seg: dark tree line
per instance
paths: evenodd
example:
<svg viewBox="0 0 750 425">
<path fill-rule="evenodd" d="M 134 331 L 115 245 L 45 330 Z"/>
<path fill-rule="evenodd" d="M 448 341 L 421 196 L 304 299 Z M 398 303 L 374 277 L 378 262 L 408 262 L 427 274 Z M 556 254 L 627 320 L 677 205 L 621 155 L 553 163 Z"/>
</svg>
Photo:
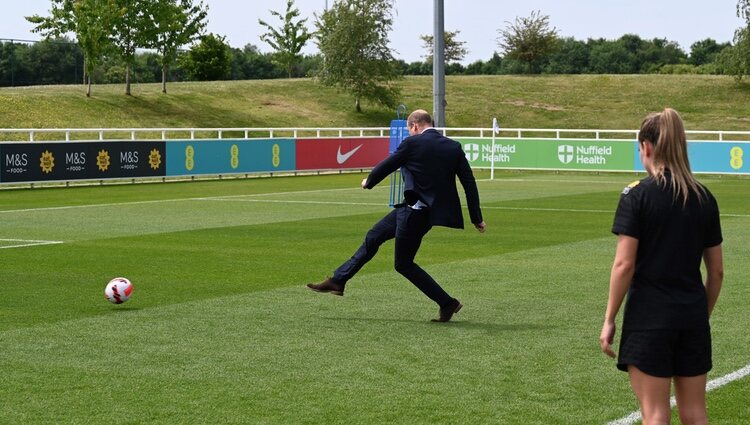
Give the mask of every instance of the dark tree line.
<svg viewBox="0 0 750 425">
<path fill-rule="evenodd" d="M 65 38 L 39 41 L 34 43 L 12 40 L 0 41 L 0 87 L 60 84 L 84 84 L 84 56 L 80 47 L 74 42 Z M 249 44 L 241 49 L 224 45 L 228 55 L 227 66 L 221 68 L 217 74 L 202 74 L 185 62 L 188 50 L 178 52 L 177 62 L 170 70 L 167 81 L 172 82 L 204 80 L 237 80 L 287 78 L 288 70 L 276 63 L 272 53 L 262 53 L 256 46 Z M 130 67 L 130 78 L 132 83 L 155 83 L 162 82 L 163 72 L 161 55 L 152 51 L 137 51 Z M 116 55 L 107 55 L 102 58 L 94 71 L 92 78 L 99 83 L 124 83 L 126 76 L 126 64 Z M 321 60 L 318 55 L 305 56 L 292 69 L 292 77 L 308 77 L 319 65 Z"/>
<path fill-rule="evenodd" d="M 81 83 L 83 78 L 83 54 L 78 45 L 66 39 L 52 41 L 44 41 L 36 43 L 8 40 L 0 43 L 0 86 L 17 86 L 51 84 L 70 84 Z"/>
<path fill-rule="evenodd" d="M 708 39 L 694 43 L 688 55 L 676 44 L 665 39 L 645 40 L 636 35 L 627 34 L 616 40 L 590 39 L 583 41 L 567 38 L 559 39 L 555 50 L 543 57 L 532 67 L 518 59 L 506 57 L 496 53 L 487 61 L 477 61 L 465 66 L 459 63 L 451 63 L 446 66 L 446 74 L 454 75 L 535 74 L 616 74 L 681 73 L 724 74 L 724 69 L 718 56 L 725 48 L 730 47 L 730 43 L 718 43 L 712 39 Z M 420 62 L 407 63 L 400 60 L 399 65 L 404 75 L 432 75 L 432 63 Z"/>
</svg>

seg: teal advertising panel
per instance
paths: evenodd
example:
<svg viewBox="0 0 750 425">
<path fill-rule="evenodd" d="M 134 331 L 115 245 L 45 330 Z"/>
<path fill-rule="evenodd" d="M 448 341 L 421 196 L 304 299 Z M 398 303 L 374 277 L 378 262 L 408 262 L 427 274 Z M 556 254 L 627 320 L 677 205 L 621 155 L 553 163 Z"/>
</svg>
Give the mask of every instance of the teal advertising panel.
<svg viewBox="0 0 750 425">
<path fill-rule="evenodd" d="M 294 171 L 296 166 L 295 149 L 295 139 L 259 139 L 247 140 L 216 139 L 212 140 L 167 141 L 167 151 L 169 159 L 167 163 L 167 176 L 248 173 L 286 171 Z"/>
<path fill-rule="evenodd" d="M 462 144 L 468 160 L 473 167 L 488 168 L 494 164 L 494 168 L 529 169 L 579 170 L 614 171 L 631 171 L 635 168 L 632 153 L 632 142 L 620 140 L 547 139 L 496 138 L 494 146 L 494 155 L 492 151 L 492 139 L 484 138 L 457 138 Z"/>
<path fill-rule="evenodd" d="M 750 165 L 747 160 L 750 153 L 750 142 L 727 142 L 705 141 L 688 141 L 688 151 L 689 159 L 692 171 L 698 173 L 746 174 L 750 173 Z M 636 160 L 636 169 L 640 171 L 645 170 L 639 159 L 637 143 L 634 143 L 634 153 Z"/>
</svg>

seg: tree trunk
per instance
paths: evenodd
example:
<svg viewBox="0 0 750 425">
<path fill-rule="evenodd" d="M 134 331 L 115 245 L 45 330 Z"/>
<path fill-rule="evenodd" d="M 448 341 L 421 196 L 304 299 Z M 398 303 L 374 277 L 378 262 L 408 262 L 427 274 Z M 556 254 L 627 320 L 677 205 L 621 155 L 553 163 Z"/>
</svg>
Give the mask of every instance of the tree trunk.
<svg viewBox="0 0 750 425">
<path fill-rule="evenodd" d="M 131 67 L 129 63 L 127 66 L 126 64 L 126 82 L 125 93 L 127 96 L 131 96 Z"/>
<path fill-rule="evenodd" d="M 163 66 L 162 69 L 162 93 L 165 94 L 167 93 L 166 84 L 166 79 L 167 71 L 166 66 Z"/>
<path fill-rule="evenodd" d="M 86 97 L 91 97 L 91 78 L 90 74 L 86 76 L 87 80 L 87 84 Z"/>
<path fill-rule="evenodd" d="M 356 112 L 361 113 L 362 111 L 360 103 L 360 99 L 358 98 L 356 98 L 355 103 L 356 108 Z"/>
</svg>

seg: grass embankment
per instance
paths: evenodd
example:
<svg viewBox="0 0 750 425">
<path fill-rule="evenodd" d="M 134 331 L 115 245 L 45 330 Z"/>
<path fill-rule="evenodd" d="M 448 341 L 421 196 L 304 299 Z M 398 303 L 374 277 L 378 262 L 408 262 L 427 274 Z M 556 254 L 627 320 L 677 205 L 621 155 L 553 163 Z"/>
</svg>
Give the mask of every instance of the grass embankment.
<svg viewBox="0 0 750 425">
<path fill-rule="evenodd" d="M 364 113 L 355 113 L 353 98 L 346 93 L 322 86 L 309 79 L 170 83 L 167 94 L 161 94 L 159 84 L 133 85 L 133 96 L 124 96 L 122 85 L 95 85 L 91 99 L 84 96 L 84 86 L 49 86 L 0 89 L 0 128 L 116 128 L 203 127 L 367 127 L 388 126 L 396 111 L 370 103 L 363 103 Z M 503 128 L 635 129 L 645 114 L 670 106 L 681 112 L 689 130 L 750 130 L 750 85 L 736 83 L 729 77 L 689 75 L 571 75 L 567 76 L 474 76 L 448 77 L 446 81 L 446 121 L 448 127 L 489 127 L 493 117 L 497 117 Z M 408 77 L 402 80 L 402 102 L 411 110 L 418 108 L 432 109 L 432 77 Z"/>
</svg>

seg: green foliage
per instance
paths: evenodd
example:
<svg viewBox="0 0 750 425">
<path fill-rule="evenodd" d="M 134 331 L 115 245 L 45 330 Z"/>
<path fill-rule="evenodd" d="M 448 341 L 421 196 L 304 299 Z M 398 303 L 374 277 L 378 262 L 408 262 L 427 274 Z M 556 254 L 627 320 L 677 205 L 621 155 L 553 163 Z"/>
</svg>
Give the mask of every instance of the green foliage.
<svg viewBox="0 0 750 425">
<path fill-rule="evenodd" d="M 736 9 L 737 13 L 737 16 L 745 20 L 750 27 L 750 0 L 738 0 Z"/>
<path fill-rule="evenodd" d="M 298 9 L 294 7 L 294 0 L 287 0 L 287 7 L 284 15 L 276 11 L 270 11 L 271 14 L 281 20 L 283 25 L 280 29 L 275 28 L 266 22 L 259 19 L 259 23 L 263 26 L 267 28 L 267 32 L 260 36 L 261 40 L 269 44 L 275 51 L 274 58 L 276 62 L 286 70 L 287 76 L 290 79 L 293 75 L 295 65 L 302 59 L 301 50 L 312 36 L 307 30 L 305 23 L 308 19 L 302 19 L 295 22 L 295 18 L 299 17 L 300 13 Z"/>
<path fill-rule="evenodd" d="M 323 59 L 321 68 L 317 75 L 321 83 L 328 86 L 334 86 L 349 92 L 354 96 L 356 111 L 361 113 L 361 99 L 369 99 L 389 107 L 395 107 L 400 92 L 395 83 L 399 76 L 391 50 L 388 46 L 388 34 L 392 27 L 392 0 L 341 0 L 336 2 L 317 19 L 317 43 Z"/>
<path fill-rule="evenodd" d="M 37 26 L 31 31 L 40 33 L 46 37 L 58 37 L 71 32 L 75 34 L 76 38 L 84 53 L 84 67 L 86 72 L 87 84 L 86 96 L 91 97 L 91 76 L 97 64 L 111 47 L 112 30 L 118 18 L 122 14 L 122 10 L 118 9 L 114 0 L 52 0 L 51 16 L 45 17 L 36 15 L 25 18 Z"/>
<path fill-rule="evenodd" d="M 279 69 L 272 58 L 272 54 L 266 53 L 261 53 L 256 46 L 249 44 L 242 49 L 232 48 L 232 65 L 231 80 L 262 79 L 279 78 L 284 75 L 283 70 Z"/>
<path fill-rule="evenodd" d="M 540 11 L 533 11 L 529 17 L 516 17 L 514 24 L 507 21 L 507 28 L 498 30 L 498 45 L 505 54 L 505 58 L 517 60 L 527 65 L 527 73 L 537 73 L 541 68 L 543 61 L 550 55 L 559 49 L 559 41 L 556 28 L 549 28 L 549 16 L 541 15 Z"/>
<path fill-rule="evenodd" d="M 707 64 L 714 63 L 719 53 L 725 48 L 730 47 L 730 42 L 718 44 L 715 40 L 709 38 L 704 40 L 698 41 L 692 44 L 690 54 L 689 63 L 697 66 Z"/>
<path fill-rule="evenodd" d="M 151 0 L 114 0 L 114 5 L 117 13 L 113 14 L 113 27 L 110 39 L 115 51 L 125 66 L 125 95 L 131 95 L 131 70 L 135 62 L 136 47 L 143 46 L 148 44 L 148 33 L 153 26 L 141 17 L 146 16 L 153 16 L 153 12 L 151 9 L 155 3 Z"/>
<path fill-rule="evenodd" d="M 691 74 L 695 74 L 699 73 L 699 67 L 691 64 L 669 64 L 662 66 L 659 70 L 659 74 L 671 74 L 680 75 Z"/>
<path fill-rule="evenodd" d="M 48 84 L 76 84 L 81 83 L 83 76 L 83 53 L 80 47 L 66 37 L 46 39 L 36 43 L 30 44 L 12 42 L 0 43 L 0 86 L 18 86 Z"/>
<path fill-rule="evenodd" d="M 194 40 L 197 35 L 205 26 L 206 11 L 202 2 L 195 7 L 192 0 L 52 0 L 52 8 L 48 17 L 42 17 L 38 15 L 27 17 L 28 21 L 36 25 L 34 32 L 38 32 L 48 38 L 73 33 L 82 49 L 85 57 L 85 68 L 88 81 L 87 96 L 90 96 L 92 76 L 97 74 L 95 68 L 112 52 L 121 59 L 118 65 L 123 65 L 126 86 L 125 93 L 130 95 L 130 83 L 132 69 L 136 62 L 136 48 L 155 48 L 162 56 L 162 81 L 165 92 L 166 72 L 169 65 L 174 62 L 178 48 Z M 111 80 L 112 69 L 103 71 Z"/>
<path fill-rule="evenodd" d="M 559 49 L 549 57 L 549 61 L 544 68 L 544 73 L 555 74 L 575 74 L 586 73 L 590 69 L 591 51 L 591 44 L 576 40 L 571 37 L 567 37 L 560 40 Z"/>
<path fill-rule="evenodd" d="M 215 35 L 211 33 L 200 38 L 200 42 L 192 47 L 185 55 L 181 57 L 181 64 L 188 74 L 191 79 L 199 81 L 204 81 L 223 80 L 229 78 L 231 71 L 232 54 L 231 49 L 225 42 L 225 37 Z"/>
<path fill-rule="evenodd" d="M 144 16 L 146 30 L 144 47 L 155 49 L 160 55 L 162 89 L 163 94 L 167 92 L 166 88 L 167 76 L 169 70 L 177 60 L 178 49 L 193 42 L 204 32 L 207 22 L 208 7 L 201 1 L 196 5 L 193 0 L 152 0 L 151 12 L 148 16 Z"/>
<path fill-rule="evenodd" d="M 736 30 L 733 38 L 734 45 L 721 51 L 718 57 L 717 61 L 723 73 L 733 76 L 737 82 L 740 82 L 745 75 L 750 75 L 750 0 L 739 0 L 737 4 L 737 16 L 746 21 L 746 26 Z"/>
<path fill-rule="evenodd" d="M 732 75 L 738 83 L 746 75 L 750 75 L 750 26 L 747 27 L 739 29 L 735 31 L 734 41 L 734 45 L 721 51 L 717 58 L 717 61 L 724 74 Z"/>
<path fill-rule="evenodd" d="M 461 31 L 458 30 L 454 31 L 444 31 L 444 59 L 446 63 L 461 62 L 469 52 L 465 46 L 466 42 L 457 40 L 457 38 Z M 431 64 L 433 62 L 434 46 L 434 35 L 421 35 L 420 38 L 423 42 L 423 47 L 428 52 L 424 57 L 426 62 Z"/>
</svg>

